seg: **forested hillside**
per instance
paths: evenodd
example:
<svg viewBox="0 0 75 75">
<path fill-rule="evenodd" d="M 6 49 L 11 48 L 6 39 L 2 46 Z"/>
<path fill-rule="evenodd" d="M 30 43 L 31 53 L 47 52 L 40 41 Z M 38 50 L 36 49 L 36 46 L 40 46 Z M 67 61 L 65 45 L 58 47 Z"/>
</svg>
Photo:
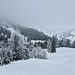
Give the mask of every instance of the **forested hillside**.
<svg viewBox="0 0 75 75">
<path fill-rule="evenodd" d="M 44 33 L 37 30 L 38 29 L 28 28 L 19 24 L 17 24 L 7 21 L 0 21 L 0 25 L 3 26 L 9 27 L 10 26 L 14 28 L 15 29 L 19 29 L 21 34 L 25 36 L 25 37 L 28 36 L 33 40 L 45 40 L 49 37 L 48 36 L 44 34 Z"/>
</svg>

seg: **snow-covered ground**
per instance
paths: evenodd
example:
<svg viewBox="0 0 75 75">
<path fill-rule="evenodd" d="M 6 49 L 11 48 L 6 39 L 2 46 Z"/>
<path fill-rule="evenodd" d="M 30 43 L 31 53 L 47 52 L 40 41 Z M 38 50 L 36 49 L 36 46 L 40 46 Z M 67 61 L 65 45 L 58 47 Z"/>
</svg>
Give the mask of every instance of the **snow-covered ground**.
<svg viewBox="0 0 75 75">
<path fill-rule="evenodd" d="M 27 60 L 20 61 L 14 62 L 8 65 L 4 66 L 0 66 L 0 75 L 75 75 L 75 49 L 69 48 L 57 48 L 57 53 L 51 54 L 49 54 L 48 59 L 44 60 L 45 59 L 34 59 L 34 58 Z"/>
<path fill-rule="evenodd" d="M 34 44 L 36 42 L 42 42 L 42 43 L 46 41 L 40 40 L 32 40 L 30 41 Z"/>
</svg>

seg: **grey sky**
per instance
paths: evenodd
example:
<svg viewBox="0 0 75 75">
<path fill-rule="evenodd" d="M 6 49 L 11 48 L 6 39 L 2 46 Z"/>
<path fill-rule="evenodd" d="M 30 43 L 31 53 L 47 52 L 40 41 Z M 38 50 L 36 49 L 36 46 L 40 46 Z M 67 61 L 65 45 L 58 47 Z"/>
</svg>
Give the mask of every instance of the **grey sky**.
<svg viewBox="0 0 75 75">
<path fill-rule="evenodd" d="M 27 27 L 33 27 L 40 30 L 45 31 L 57 29 L 74 29 L 75 27 L 75 0 L 0 0 L 0 16 L 2 17 L 6 17 L 13 21 L 17 23 L 19 23 L 26 26 Z"/>
</svg>

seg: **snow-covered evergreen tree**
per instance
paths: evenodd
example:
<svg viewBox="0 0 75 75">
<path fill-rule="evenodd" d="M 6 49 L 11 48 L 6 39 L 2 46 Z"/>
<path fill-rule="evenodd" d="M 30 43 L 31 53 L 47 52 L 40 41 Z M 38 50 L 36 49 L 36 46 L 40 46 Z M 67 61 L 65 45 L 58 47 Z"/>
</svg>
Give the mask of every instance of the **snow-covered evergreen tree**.
<svg viewBox="0 0 75 75">
<path fill-rule="evenodd" d="M 3 65 L 3 53 L 1 47 L 0 50 L 0 65 Z"/>
<path fill-rule="evenodd" d="M 14 38 L 13 42 L 14 46 L 13 53 L 14 51 L 13 58 L 15 60 L 19 60 L 20 59 L 19 52 L 19 41 L 20 39 L 18 35 L 16 34 L 14 34 Z"/>
<path fill-rule="evenodd" d="M 47 41 L 47 47 L 48 53 L 51 53 L 51 41 L 50 37 Z"/>
<path fill-rule="evenodd" d="M 75 39 L 72 45 L 72 48 L 75 48 Z"/>
<path fill-rule="evenodd" d="M 66 47 L 66 39 L 63 38 L 62 41 L 61 47 Z"/>
<path fill-rule="evenodd" d="M 71 47 L 71 44 L 69 39 L 67 39 L 66 42 L 66 47 Z"/>
<path fill-rule="evenodd" d="M 2 49 L 3 55 L 3 64 L 7 64 L 10 63 L 10 53 L 8 47 Z"/>
<path fill-rule="evenodd" d="M 51 41 L 51 53 L 55 53 L 56 51 L 56 47 L 57 39 L 53 34 Z"/>
</svg>

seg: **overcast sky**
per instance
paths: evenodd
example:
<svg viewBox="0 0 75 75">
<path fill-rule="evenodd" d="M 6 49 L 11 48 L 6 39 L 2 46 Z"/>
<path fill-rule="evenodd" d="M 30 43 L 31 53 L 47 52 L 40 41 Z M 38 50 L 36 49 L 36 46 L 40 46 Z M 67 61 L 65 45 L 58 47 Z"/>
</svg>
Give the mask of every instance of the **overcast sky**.
<svg viewBox="0 0 75 75">
<path fill-rule="evenodd" d="M 0 16 L 2 17 L 6 17 L 15 22 L 26 26 L 27 27 L 32 27 L 38 29 L 42 31 L 47 31 L 57 29 L 75 29 L 75 0 L 0 0 Z"/>
</svg>

